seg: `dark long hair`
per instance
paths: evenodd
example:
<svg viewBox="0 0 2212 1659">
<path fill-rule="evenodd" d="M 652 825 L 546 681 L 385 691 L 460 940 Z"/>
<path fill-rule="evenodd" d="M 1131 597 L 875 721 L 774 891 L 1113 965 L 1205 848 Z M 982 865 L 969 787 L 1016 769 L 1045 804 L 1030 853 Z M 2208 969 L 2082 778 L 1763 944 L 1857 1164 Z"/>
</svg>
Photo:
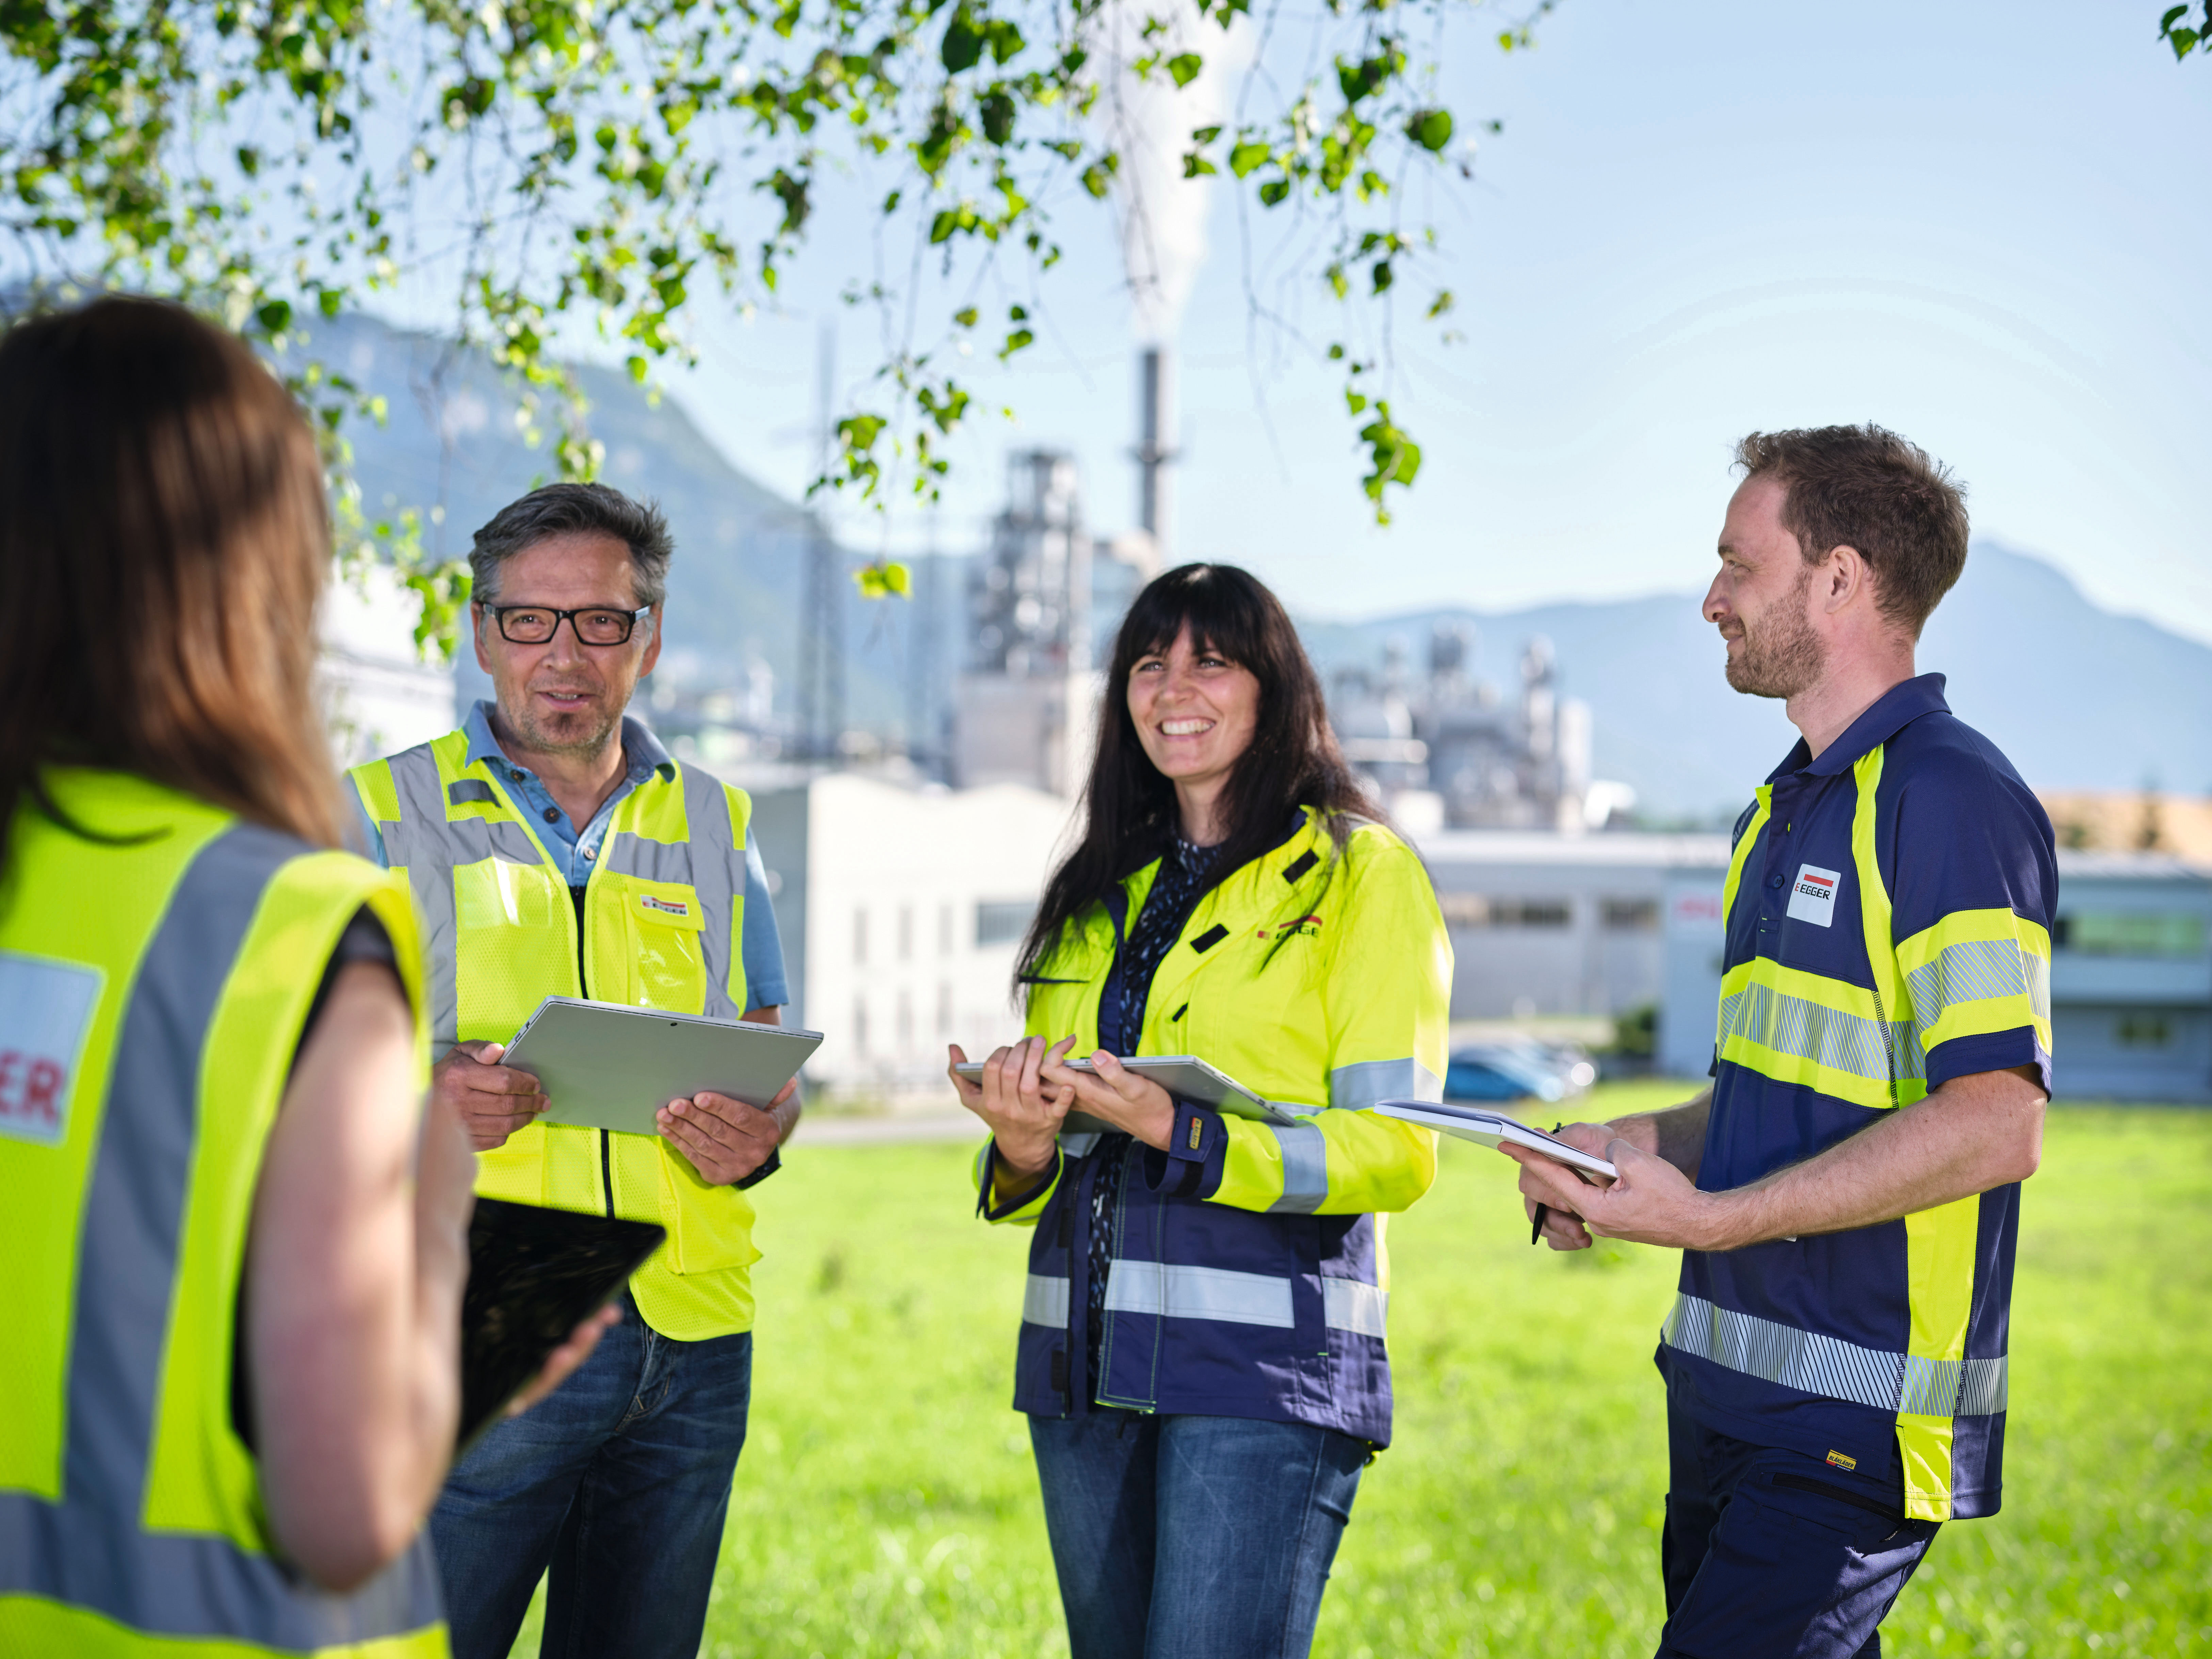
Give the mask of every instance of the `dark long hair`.
<svg viewBox="0 0 2212 1659">
<path fill-rule="evenodd" d="M 337 775 L 311 685 L 316 645 L 314 613 L 330 554 L 316 446 L 302 416 L 272 376 L 241 343 L 175 306 L 107 297 L 82 308 L 22 321 L 0 337 L 0 869 L 14 814 L 27 803 L 59 818 L 41 777 L 49 765 L 83 765 L 131 772 L 322 846 L 339 844 Z"/>
<path fill-rule="evenodd" d="M 1137 661 L 1170 645 L 1187 626 L 1194 642 L 1248 669 L 1260 683 L 1257 722 L 1250 744 L 1233 766 L 1220 801 L 1228 832 L 1212 866 L 1217 881 L 1244 866 L 1281 841 L 1295 807 L 1319 811 L 1340 853 L 1357 817 L 1381 816 L 1344 759 L 1329 726 L 1322 690 L 1291 620 L 1275 596 L 1250 574 L 1234 566 L 1194 562 L 1162 574 L 1139 593 L 1119 629 L 1101 703 L 1095 751 L 1083 799 L 1085 823 L 1082 839 L 1053 873 L 1019 954 L 1016 982 L 1036 976 L 1069 925 L 1134 872 L 1164 854 L 1179 828 L 1175 787 L 1146 756 L 1127 708 L 1127 685 Z"/>
</svg>

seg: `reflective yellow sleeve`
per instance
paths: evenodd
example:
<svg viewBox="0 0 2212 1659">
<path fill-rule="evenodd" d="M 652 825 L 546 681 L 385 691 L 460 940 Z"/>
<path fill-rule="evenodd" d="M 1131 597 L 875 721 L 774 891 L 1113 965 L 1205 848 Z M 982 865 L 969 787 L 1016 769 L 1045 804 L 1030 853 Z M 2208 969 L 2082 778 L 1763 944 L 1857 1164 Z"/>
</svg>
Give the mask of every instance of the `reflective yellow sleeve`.
<svg viewBox="0 0 2212 1659">
<path fill-rule="evenodd" d="M 1324 902 L 1322 937 L 1329 950 L 1316 1011 L 1328 1036 L 1328 1109 L 1292 1129 L 1228 1119 L 1223 1174 L 1212 1200 L 1259 1211 L 1345 1214 L 1404 1210 L 1433 1182 L 1437 1162 L 1435 1133 L 1364 1110 L 1387 1098 L 1439 1100 L 1448 1054 L 1452 951 L 1427 873 L 1411 848 L 1379 827 L 1358 831 Z"/>
<path fill-rule="evenodd" d="M 2008 908 L 1956 911 L 1896 946 L 1897 960 L 1911 1001 L 1913 1023 L 1923 1054 L 1957 1039 L 2030 1028 L 2045 1054 L 2051 1048 L 2050 993 L 2051 945 L 2047 931 Z"/>
<path fill-rule="evenodd" d="M 1434 1181 L 1437 1167 L 1436 1133 L 1425 1127 L 1359 1110 L 1328 1109 L 1295 1127 L 1283 1128 L 1245 1119 L 1224 1118 L 1226 1138 L 1222 1179 L 1211 1200 L 1236 1207 L 1267 1212 L 1348 1214 L 1405 1210 L 1425 1194 Z"/>
<path fill-rule="evenodd" d="M 1048 1178 L 1030 1195 L 1017 1206 L 1004 1208 L 999 1205 L 991 1180 L 991 1164 L 994 1142 L 987 1140 L 980 1150 L 971 1169 L 971 1180 L 977 1191 L 977 1214 L 994 1224 L 1034 1225 L 1059 1184 L 1065 1169 L 1065 1158 L 1056 1152 L 1054 1166 Z"/>
</svg>

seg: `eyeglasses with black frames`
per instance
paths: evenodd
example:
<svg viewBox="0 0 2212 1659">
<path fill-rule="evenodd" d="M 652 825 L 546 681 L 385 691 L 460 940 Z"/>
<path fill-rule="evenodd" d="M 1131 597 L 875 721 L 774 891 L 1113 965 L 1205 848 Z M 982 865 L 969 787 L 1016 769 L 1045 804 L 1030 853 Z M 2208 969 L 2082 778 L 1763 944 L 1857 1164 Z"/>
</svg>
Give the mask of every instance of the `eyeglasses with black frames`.
<svg viewBox="0 0 2212 1659">
<path fill-rule="evenodd" d="M 563 619 L 568 621 L 578 641 L 588 646 L 607 647 L 628 643 L 638 621 L 650 615 L 650 605 L 631 611 L 600 607 L 569 610 L 526 605 L 506 606 L 485 605 L 483 610 L 495 619 L 501 636 L 510 643 L 540 645 L 550 642 Z"/>
</svg>

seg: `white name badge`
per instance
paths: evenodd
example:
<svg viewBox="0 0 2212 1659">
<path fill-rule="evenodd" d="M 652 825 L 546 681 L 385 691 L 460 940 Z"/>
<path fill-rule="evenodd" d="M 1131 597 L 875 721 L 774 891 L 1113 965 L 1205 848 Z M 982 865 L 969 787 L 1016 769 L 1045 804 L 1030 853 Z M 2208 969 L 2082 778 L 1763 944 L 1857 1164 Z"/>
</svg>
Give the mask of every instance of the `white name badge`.
<svg viewBox="0 0 2212 1659">
<path fill-rule="evenodd" d="M 105 975 L 97 968 L 0 950 L 0 1136 L 51 1146 L 63 1142 L 82 1051 Z"/>
<path fill-rule="evenodd" d="M 1841 878 L 1839 872 L 1820 869 L 1806 863 L 1802 867 L 1794 882 L 1786 913 L 1788 917 L 1805 921 L 1826 928 L 1832 925 L 1836 896 Z"/>
</svg>

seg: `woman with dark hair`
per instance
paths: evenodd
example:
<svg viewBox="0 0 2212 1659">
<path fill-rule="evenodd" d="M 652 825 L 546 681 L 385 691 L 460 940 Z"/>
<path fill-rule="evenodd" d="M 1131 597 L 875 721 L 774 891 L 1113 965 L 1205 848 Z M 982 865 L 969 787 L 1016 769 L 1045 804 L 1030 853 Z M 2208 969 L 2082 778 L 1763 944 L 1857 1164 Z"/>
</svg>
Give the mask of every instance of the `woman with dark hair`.
<svg viewBox="0 0 2212 1659">
<path fill-rule="evenodd" d="M 982 1215 L 1034 1227 L 1017 1364 L 1016 1407 L 1028 1413 L 1074 1659 L 1270 1659 L 1308 1652 L 1328 1572 L 1363 1468 L 1390 1436 L 1382 1215 L 1420 1198 L 1436 1170 L 1432 1133 L 1365 1109 L 1388 1098 L 1439 1099 L 1446 1048 L 1451 951 L 1427 876 L 1414 852 L 1379 822 L 1335 746 L 1318 681 L 1279 601 L 1243 570 L 1197 563 L 1166 573 L 1142 592 L 1120 630 L 1102 708 L 1083 839 L 1053 876 L 1019 958 L 1029 1036 L 992 1054 L 979 1080 L 952 1079 L 994 1135 L 975 1164 Z M 1193 1054 L 1300 1117 L 1281 1127 L 1175 1098 L 1117 1056 Z M 1106 1127 L 1067 1132 L 1071 1109 Z"/>
<path fill-rule="evenodd" d="M 457 1120 L 420 1113 L 427 1065 L 416 929 L 404 884 L 337 848 L 340 798 L 312 685 L 317 601 L 330 556 L 320 471 L 309 428 L 274 379 L 240 343 L 170 305 L 110 298 L 16 325 L 0 338 L 0 1324 L 8 1331 L 0 1416 L 0 1652 L 446 1653 L 445 1627 L 422 1526 L 450 1458 L 459 1403 L 459 1337 L 473 1161 Z M 587 1352 L 598 1327 L 580 1331 L 542 1382 Z"/>
</svg>

